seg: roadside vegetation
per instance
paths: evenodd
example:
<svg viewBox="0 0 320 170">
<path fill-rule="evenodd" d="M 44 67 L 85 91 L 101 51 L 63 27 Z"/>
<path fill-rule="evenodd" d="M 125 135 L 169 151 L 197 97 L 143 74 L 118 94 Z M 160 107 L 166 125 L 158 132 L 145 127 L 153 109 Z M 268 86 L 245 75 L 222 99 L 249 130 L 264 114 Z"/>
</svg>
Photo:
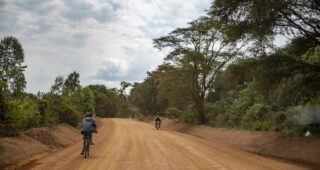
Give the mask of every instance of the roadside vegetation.
<svg viewBox="0 0 320 170">
<path fill-rule="evenodd" d="M 0 55 L 1 53 L 0 71 L 0 136 L 17 136 L 20 130 L 36 127 L 56 125 L 60 123 L 67 123 L 73 126 L 77 126 L 82 117 L 88 112 L 94 113 L 98 116 L 103 117 L 120 117 L 125 116 L 128 112 L 127 97 L 123 94 L 124 88 L 122 91 L 117 89 L 110 89 L 103 85 L 90 85 L 83 88 L 80 84 L 80 77 L 79 73 L 75 72 L 70 73 L 66 78 L 59 76 L 55 79 L 50 91 L 46 93 L 38 92 L 37 94 L 25 93 L 26 82 L 24 75 L 24 71 L 27 66 L 23 65 L 24 57 L 24 52 L 21 44 L 15 37 L 4 37 L 0 43 Z"/>
<path fill-rule="evenodd" d="M 149 72 L 147 78 L 141 83 L 134 83 L 130 98 L 130 102 L 140 110 L 143 115 L 158 114 L 174 119 L 196 124 L 204 124 L 216 127 L 222 127 L 253 130 L 276 131 L 303 135 L 308 129 L 312 134 L 319 134 L 320 130 L 320 18 L 320 3 L 315 0 L 274 1 L 270 0 L 257 1 L 251 0 L 247 1 L 215 0 L 208 11 L 207 15 L 189 23 L 188 27 L 175 29 L 166 36 L 154 39 L 154 46 L 160 50 L 166 48 L 171 49 L 164 62 L 155 71 Z M 275 47 L 275 39 L 281 36 L 288 40 L 286 45 L 279 47 Z"/>
</svg>

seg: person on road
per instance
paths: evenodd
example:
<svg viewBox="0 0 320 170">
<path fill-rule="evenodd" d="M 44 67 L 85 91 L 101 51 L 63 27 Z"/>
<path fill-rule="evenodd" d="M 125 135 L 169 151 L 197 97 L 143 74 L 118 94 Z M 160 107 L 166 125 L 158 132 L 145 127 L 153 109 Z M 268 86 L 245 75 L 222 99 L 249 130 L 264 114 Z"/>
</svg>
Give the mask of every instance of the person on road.
<svg viewBox="0 0 320 170">
<path fill-rule="evenodd" d="M 156 116 L 155 121 L 156 122 L 160 122 L 161 124 L 161 121 L 160 116 Z"/>
<path fill-rule="evenodd" d="M 97 128 L 95 120 L 92 118 L 92 114 L 91 113 L 87 113 L 85 119 L 84 117 L 82 121 L 81 122 L 80 127 L 80 131 L 83 136 L 83 138 L 85 138 L 85 134 L 87 134 L 91 137 L 90 138 L 89 140 L 91 145 L 93 145 L 92 138 L 92 134 L 93 132 L 97 133 L 96 127 Z M 84 152 L 84 150 L 82 150 L 81 154 L 85 153 Z"/>
<path fill-rule="evenodd" d="M 158 130 L 157 126 L 157 123 L 159 123 L 159 127 L 160 127 L 161 121 L 160 116 L 156 116 L 154 123 L 155 121 L 155 126 Z"/>
</svg>

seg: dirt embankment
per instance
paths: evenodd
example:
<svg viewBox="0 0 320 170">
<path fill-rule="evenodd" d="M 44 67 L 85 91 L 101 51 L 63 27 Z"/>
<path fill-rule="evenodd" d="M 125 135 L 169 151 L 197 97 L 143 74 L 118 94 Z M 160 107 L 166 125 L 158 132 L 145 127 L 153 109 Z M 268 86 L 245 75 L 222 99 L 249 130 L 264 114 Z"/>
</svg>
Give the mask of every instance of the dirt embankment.
<svg viewBox="0 0 320 170">
<path fill-rule="evenodd" d="M 30 129 L 24 132 L 18 137 L 12 137 L 0 138 L 0 168 L 6 166 L 22 166 L 17 164 L 18 160 L 20 165 L 28 162 L 34 155 L 38 155 L 47 151 L 52 151 L 58 148 L 64 147 L 74 143 L 82 138 L 81 137 L 78 130 L 66 124 L 62 124 L 55 127 L 49 128 L 48 127 L 42 128 L 36 128 Z"/>
<path fill-rule="evenodd" d="M 164 119 L 162 127 L 180 132 L 189 134 L 203 138 L 246 151 L 270 157 L 272 157 L 292 162 L 306 165 L 311 167 L 320 168 L 320 137 L 302 137 L 291 135 L 275 132 L 244 131 L 228 129 L 214 128 L 209 127 L 205 126 L 193 125 L 181 123 L 166 119 Z M 142 120 L 147 122 L 152 123 L 152 119 L 149 118 Z"/>
</svg>

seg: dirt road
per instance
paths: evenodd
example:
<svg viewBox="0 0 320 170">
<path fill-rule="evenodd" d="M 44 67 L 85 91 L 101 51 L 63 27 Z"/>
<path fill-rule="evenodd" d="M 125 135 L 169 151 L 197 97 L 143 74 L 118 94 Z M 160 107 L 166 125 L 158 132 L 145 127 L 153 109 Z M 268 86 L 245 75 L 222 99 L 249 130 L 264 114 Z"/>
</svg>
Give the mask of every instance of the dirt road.
<svg viewBox="0 0 320 170">
<path fill-rule="evenodd" d="M 84 159 L 80 154 L 82 145 L 81 141 L 69 147 L 45 156 L 29 165 L 27 169 L 65 169 L 67 170 L 78 169 L 76 170 L 85 169 L 91 170 L 98 169 L 104 170 L 109 169 L 115 170 L 122 169 L 135 169 L 139 170 L 146 169 L 159 169 L 163 170 L 172 169 L 202 169 L 200 170 L 209 169 L 257 169 L 262 170 L 279 169 L 283 170 L 288 169 L 292 170 L 297 169 L 306 169 L 299 166 L 266 158 L 253 154 L 229 148 L 225 146 L 192 136 L 162 129 L 156 131 L 151 124 L 125 119 L 103 119 L 99 129 L 99 134 L 93 136 L 95 144 L 90 151 L 91 155 L 88 159 Z"/>
</svg>

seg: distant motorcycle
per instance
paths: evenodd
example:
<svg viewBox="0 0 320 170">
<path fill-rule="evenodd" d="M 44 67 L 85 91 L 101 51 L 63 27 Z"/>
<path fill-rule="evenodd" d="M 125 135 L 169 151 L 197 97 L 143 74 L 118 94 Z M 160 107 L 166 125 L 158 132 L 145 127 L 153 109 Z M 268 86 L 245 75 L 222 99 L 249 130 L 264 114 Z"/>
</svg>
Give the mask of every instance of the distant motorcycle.
<svg viewBox="0 0 320 170">
<path fill-rule="evenodd" d="M 159 130 L 161 122 L 160 121 L 156 121 L 155 123 L 155 127 L 158 131 Z"/>
</svg>

